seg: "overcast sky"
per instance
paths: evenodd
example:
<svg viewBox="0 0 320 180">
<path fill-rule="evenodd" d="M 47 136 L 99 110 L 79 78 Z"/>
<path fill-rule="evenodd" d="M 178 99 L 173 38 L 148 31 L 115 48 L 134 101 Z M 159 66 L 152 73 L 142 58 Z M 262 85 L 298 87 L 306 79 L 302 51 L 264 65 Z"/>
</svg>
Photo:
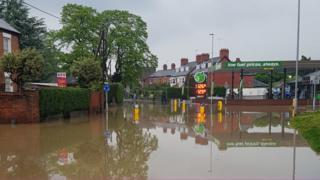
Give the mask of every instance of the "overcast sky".
<svg viewBox="0 0 320 180">
<path fill-rule="evenodd" d="M 297 13 L 297 0 L 54 0 L 24 0 L 44 10 L 59 16 L 63 6 L 67 3 L 74 3 L 86 5 L 95 8 L 99 11 L 110 9 L 116 9 L 127 10 L 142 17 L 147 23 L 149 36 L 148 43 L 152 52 L 158 56 L 159 60 L 159 68 L 165 63 L 170 64 L 173 62 L 180 64 L 180 57 L 186 57 L 194 61 L 196 53 L 211 53 L 211 38 L 209 35 L 212 31 L 215 35 L 214 48 L 214 55 L 217 56 L 220 48 L 228 48 L 230 51 L 230 56 L 232 60 L 239 56 L 243 60 L 291 60 L 295 59 L 296 49 Z M 302 0 L 301 13 L 301 54 L 316 59 L 320 59 L 320 0 Z M 46 24 L 49 29 L 59 29 L 61 26 L 58 20 L 31 8 L 31 15 L 45 18 Z"/>
</svg>

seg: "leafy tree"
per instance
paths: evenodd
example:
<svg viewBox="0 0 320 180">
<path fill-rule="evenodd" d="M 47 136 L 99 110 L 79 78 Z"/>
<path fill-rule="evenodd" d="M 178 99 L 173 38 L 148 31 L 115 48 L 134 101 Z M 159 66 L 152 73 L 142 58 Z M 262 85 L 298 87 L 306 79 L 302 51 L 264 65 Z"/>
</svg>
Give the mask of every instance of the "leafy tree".
<svg viewBox="0 0 320 180">
<path fill-rule="evenodd" d="M 63 7 L 61 21 L 63 27 L 59 30 L 51 33 L 51 35 L 56 42 L 59 49 L 69 49 L 70 51 L 62 61 L 67 65 L 71 65 L 75 61 L 83 59 L 85 57 L 91 57 L 93 54 L 93 49 L 97 46 L 98 38 L 98 33 L 97 35 L 98 27 L 98 22 L 97 13 L 95 9 L 88 7 L 80 5 L 74 4 L 68 4 Z"/>
<path fill-rule="evenodd" d="M 270 73 L 257 73 L 255 77 L 256 77 L 256 79 L 264 83 L 269 84 L 270 82 Z M 274 70 L 272 74 L 273 80 L 273 82 L 276 82 L 282 80 L 284 78 L 284 74 L 280 72 L 275 71 Z"/>
<path fill-rule="evenodd" d="M 70 49 L 70 53 L 66 53 L 65 60 L 66 66 L 85 57 L 91 57 L 95 55 L 96 59 L 100 61 L 100 65 L 103 73 L 103 80 L 107 79 L 126 84 L 136 84 L 138 79 L 142 72 L 143 68 L 155 68 L 157 65 L 157 57 L 151 53 L 146 42 L 148 36 L 146 23 L 140 17 L 126 11 L 112 10 L 104 11 L 100 13 L 90 7 L 74 4 L 68 4 L 63 7 L 62 16 L 62 29 L 55 32 L 53 36 L 60 49 L 65 48 Z M 114 68 L 115 72 L 112 77 L 112 69 Z"/>
<path fill-rule="evenodd" d="M 307 58 L 306 56 L 302 55 L 301 60 L 302 61 L 311 61 L 311 57 Z"/>
<path fill-rule="evenodd" d="M 125 11 L 115 10 L 110 11 L 105 11 L 100 14 L 100 19 L 104 32 L 106 32 L 105 38 L 107 43 L 105 47 L 102 51 L 106 52 L 106 57 L 101 57 L 102 61 L 102 66 L 110 64 L 111 60 L 115 60 L 115 72 L 112 78 L 113 81 L 122 82 L 125 84 L 129 84 L 136 83 L 138 78 L 142 73 L 144 68 L 153 68 L 157 66 L 157 57 L 151 53 L 148 46 L 146 42 L 148 36 L 147 31 L 147 26 L 145 22 L 138 16 Z M 109 75 L 110 78 L 110 72 Z"/>
<path fill-rule="evenodd" d="M 66 72 L 70 72 L 66 69 L 62 68 L 62 64 L 63 64 L 62 60 L 64 57 L 65 53 L 64 53 L 58 49 L 57 48 L 53 40 L 50 35 L 51 33 L 52 32 L 48 32 L 45 37 L 44 46 L 44 48 L 38 51 L 42 54 L 45 61 L 45 64 L 43 76 L 41 78 L 41 82 L 56 82 L 56 73 L 61 71 Z"/>
<path fill-rule="evenodd" d="M 21 33 L 20 36 L 19 43 L 20 41 L 20 46 L 22 49 L 25 48 L 31 48 L 42 49 L 44 46 L 44 40 L 43 36 L 45 35 L 46 31 L 46 27 L 45 27 L 43 19 L 38 19 L 35 17 L 30 17 L 29 14 L 29 9 L 23 4 L 24 0 L 2 0 L 0 3 L 0 18 L 4 19 Z"/>
<path fill-rule="evenodd" d="M 91 58 L 85 58 L 85 59 L 78 61 L 74 62 L 73 66 L 72 67 L 72 73 L 78 78 L 78 82 L 81 87 L 84 87 L 89 88 L 87 87 L 95 88 L 92 86 L 94 86 L 100 82 L 101 82 L 102 74 L 101 68 L 99 63 Z"/>
<path fill-rule="evenodd" d="M 34 49 L 31 49 L 27 48 L 29 49 L 25 49 L 18 54 L 14 54 L 10 53 L 5 55 L 0 61 L 0 68 L 5 72 L 6 72 L 10 73 L 10 77 L 13 82 L 17 83 L 18 87 L 21 87 L 25 82 L 34 81 L 39 81 L 43 73 L 44 67 L 44 61 L 42 56 L 39 52 Z"/>
</svg>

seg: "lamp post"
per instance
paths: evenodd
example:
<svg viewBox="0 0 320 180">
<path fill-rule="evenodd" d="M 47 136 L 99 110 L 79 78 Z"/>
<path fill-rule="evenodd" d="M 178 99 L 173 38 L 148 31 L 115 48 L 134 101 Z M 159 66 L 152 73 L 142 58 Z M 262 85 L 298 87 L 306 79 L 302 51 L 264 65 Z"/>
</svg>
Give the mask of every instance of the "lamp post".
<svg viewBox="0 0 320 180">
<path fill-rule="evenodd" d="M 213 62 L 214 54 L 213 56 L 214 50 L 213 51 L 214 41 L 214 33 L 213 33 L 208 34 L 212 37 L 212 41 L 211 52 L 212 63 L 211 64 L 210 71 L 208 66 L 208 75 L 210 75 L 210 98 L 211 107 L 212 109 L 212 104 L 213 98 L 212 100 L 213 96 L 213 91 L 212 87 L 213 89 L 212 85 L 213 87 L 212 76 L 210 73 L 213 66 Z"/>
<path fill-rule="evenodd" d="M 296 67 L 295 72 L 296 70 L 295 74 L 296 78 L 295 76 L 295 97 L 293 101 L 295 102 L 293 102 L 294 110 L 293 115 L 295 116 L 297 112 L 298 104 L 298 64 L 299 58 L 300 42 L 300 10 L 301 0 L 298 0 L 298 14 L 297 31 L 297 42 L 296 59 Z"/>
</svg>

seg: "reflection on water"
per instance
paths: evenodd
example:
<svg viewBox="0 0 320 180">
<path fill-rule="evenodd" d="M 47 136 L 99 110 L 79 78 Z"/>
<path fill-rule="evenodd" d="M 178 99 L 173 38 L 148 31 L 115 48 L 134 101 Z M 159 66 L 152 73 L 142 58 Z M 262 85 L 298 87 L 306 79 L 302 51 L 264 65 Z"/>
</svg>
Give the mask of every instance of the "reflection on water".
<svg viewBox="0 0 320 180">
<path fill-rule="evenodd" d="M 288 112 L 248 112 L 226 109 L 222 112 L 218 112 L 207 106 L 202 110 L 199 104 L 189 106 L 174 102 L 169 106 L 150 104 L 140 104 L 138 108 L 131 105 L 120 107 L 111 107 L 107 116 L 102 115 L 74 117 L 67 121 L 62 120 L 32 125 L 18 125 L 13 127 L 9 125 L 0 125 L 0 179 L 98 179 L 127 177 L 140 179 L 155 178 L 207 178 L 216 179 L 272 178 L 283 179 L 320 178 L 320 158 L 308 146 L 305 140 L 291 129 Z"/>
</svg>

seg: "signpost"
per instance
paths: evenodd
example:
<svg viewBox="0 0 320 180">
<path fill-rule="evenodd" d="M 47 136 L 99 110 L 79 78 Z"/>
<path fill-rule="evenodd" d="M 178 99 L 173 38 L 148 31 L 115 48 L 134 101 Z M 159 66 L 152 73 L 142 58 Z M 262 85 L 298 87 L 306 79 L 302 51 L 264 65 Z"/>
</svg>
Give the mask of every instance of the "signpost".
<svg viewBox="0 0 320 180">
<path fill-rule="evenodd" d="M 198 97 L 203 97 L 201 98 L 205 97 L 205 96 L 207 92 L 207 86 L 206 82 L 207 76 L 204 72 L 197 72 L 196 74 L 195 72 L 194 79 L 196 83 L 195 86 L 195 95 Z"/>
<path fill-rule="evenodd" d="M 105 82 L 103 87 L 104 93 L 105 91 L 106 100 L 106 104 L 105 105 L 106 109 L 106 113 L 107 113 L 108 107 L 108 93 L 110 90 L 110 86 L 108 82 Z"/>
<path fill-rule="evenodd" d="M 67 87 L 67 77 L 65 72 L 57 72 L 57 81 L 58 87 L 63 87 L 61 88 Z"/>
</svg>

